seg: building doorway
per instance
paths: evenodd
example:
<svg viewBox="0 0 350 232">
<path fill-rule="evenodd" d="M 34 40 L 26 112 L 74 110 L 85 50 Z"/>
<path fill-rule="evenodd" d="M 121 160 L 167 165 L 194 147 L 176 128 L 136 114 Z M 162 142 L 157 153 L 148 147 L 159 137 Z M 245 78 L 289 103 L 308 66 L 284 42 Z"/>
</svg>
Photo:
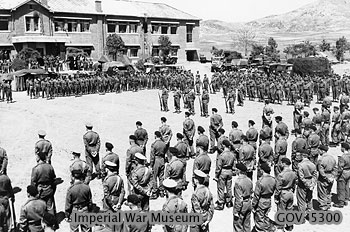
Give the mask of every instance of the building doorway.
<svg viewBox="0 0 350 232">
<path fill-rule="evenodd" d="M 197 50 L 187 50 L 186 53 L 186 57 L 187 61 L 198 61 L 199 59 L 198 55 Z"/>
</svg>

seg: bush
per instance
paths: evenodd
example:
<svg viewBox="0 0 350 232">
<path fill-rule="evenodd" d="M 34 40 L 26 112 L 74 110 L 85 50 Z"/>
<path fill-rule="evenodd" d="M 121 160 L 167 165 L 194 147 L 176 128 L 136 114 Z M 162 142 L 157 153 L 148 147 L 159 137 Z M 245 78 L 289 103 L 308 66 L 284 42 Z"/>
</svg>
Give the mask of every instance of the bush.
<svg viewBox="0 0 350 232">
<path fill-rule="evenodd" d="M 321 57 L 317 58 L 313 57 L 306 57 L 308 58 L 303 58 L 289 59 L 287 62 L 294 65 L 293 66 L 292 72 L 296 74 L 304 76 L 305 75 L 310 75 L 314 74 L 325 75 L 329 74 L 331 71 L 331 66 L 327 58 Z"/>
<path fill-rule="evenodd" d="M 138 70 L 145 71 L 146 69 L 145 64 L 144 66 L 145 60 L 141 59 L 137 61 L 135 65 Z"/>
<path fill-rule="evenodd" d="M 24 60 L 17 58 L 15 58 L 12 63 L 11 67 L 14 71 L 23 70 L 21 69 L 26 69 L 27 67 L 26 62 Z"/>
</svg>

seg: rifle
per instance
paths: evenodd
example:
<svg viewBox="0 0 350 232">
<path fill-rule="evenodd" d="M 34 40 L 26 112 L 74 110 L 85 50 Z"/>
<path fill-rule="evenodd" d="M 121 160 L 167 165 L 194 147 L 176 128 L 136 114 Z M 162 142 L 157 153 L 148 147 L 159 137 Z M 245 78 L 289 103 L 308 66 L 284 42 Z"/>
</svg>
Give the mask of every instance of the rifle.
<svg viewBox="0 0 350 232">
<path fill-rule="evenodd" d="M 11 220 L 10 231 L 14 231 L 16 227 L 16 221 L 14 209 L 13 204 L 13 202 L 11 198 L 9 198 L 9 204 L 10 208 Z"/>
<path fill-rule="evenodd" d="M 203 107 L 201 99 L 201 96 L 199 96 L 199 99 L 198 97 L 200 106 L 201 116 L 204 116 L 203 111 Z"/>
<path fill-rule="evenodd" d="M 165 111 L 163 109 L 163 104 L 159 93 L 158 91 L 158 96 L 159 98 L 161 111 Z"/>
</svg>

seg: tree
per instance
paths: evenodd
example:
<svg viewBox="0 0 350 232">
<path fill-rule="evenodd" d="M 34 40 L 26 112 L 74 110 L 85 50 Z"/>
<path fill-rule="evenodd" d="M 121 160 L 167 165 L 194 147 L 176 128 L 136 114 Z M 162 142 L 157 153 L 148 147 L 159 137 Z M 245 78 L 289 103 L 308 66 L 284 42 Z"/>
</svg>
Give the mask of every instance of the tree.
<svg viewBox="0 0 350 232">
<path fill-rule="evenodd" d="M 162 57 L 164 61 L 166 57 L 170 54 L 171 48 L 172 43 L 171 42 L 168 36 L 162 35 L 161 35 L 158 40 L 160 53 L 160 57 Z"/>
<path fill-rule="evenodd" d="M 335 54 L 336 58 L 340 61 L 343 61 L 344 59 L 344 54 L 349 48 L 349 46 L 346 38 L 343 35 L 343 37 L 338 39 L 336 42 L 336 47 Z"/>
<path fill-rule="evenodd" d="M 278 45 L 274 38 L 272 37 L 271 36 L 268 40 L 268 45 L 266 47 L 266 51 L 265 55 L 271 59 L 271 60 L 276 61 L 276 62 L 280 60 L 279 54 L 279 50 L 277 50 Z"/>
<path fill-rule="evenodd" d="M 41 54 L 36 50 L 32 48 L 28 47 L 27 48 L 23 48 L 19 53 L 17 57 L 17 58 L 22 60 L 26 62 L 27 66 L 31 61 L 37 61 L 37 59 L 41 57 Z"/>
<path fill-rule="evenodd" d="M 235 37 L 233 39 L 237 41 L 239 45 L 243 47 L 245 54 L 245 56 L 247 56 L 248 50 L 248 48 L 255 44 L 254 40 L 256 37 L 256 33 L 253 29 L 252 27 L 244 26 L 237 30 Z"/>
<path fill-rule="evenodd" d="M 119 35 L 115 34 L 110 34 L 106 39 L 106 47 L 109 55 L 112 55 L 114 61 L 115 60 L 116 60 L 117 55 L 119 55 L 121 51 L 124 51 L 125 49 L 125 44 L 121 37 Z"/>
<path fill-rule="evenodd" d="M 319 47 L 322 52 L 329 51 L 330 51 L 331 48 L 330 43 L 326 42 L 326 40 L 324 39 L 321 41 L 321 45 L 320 43 Z"/>
<path fill-rule="evenodd" d="M 253 44 L 252 46 L 252 50 L 251 54 L 252 58 L 254 58 L 262 54 L 264 54 L 264 50 L 265 50 L 264 46 L 256 44 Z"/>
<path fill-rule="evenodd" d="M 213 46 L 211 51 L 212 55 L 217 56 L 222 56 L 224 52 L 223 49 L 219 49 L 214 46 Z"/>
</svg>

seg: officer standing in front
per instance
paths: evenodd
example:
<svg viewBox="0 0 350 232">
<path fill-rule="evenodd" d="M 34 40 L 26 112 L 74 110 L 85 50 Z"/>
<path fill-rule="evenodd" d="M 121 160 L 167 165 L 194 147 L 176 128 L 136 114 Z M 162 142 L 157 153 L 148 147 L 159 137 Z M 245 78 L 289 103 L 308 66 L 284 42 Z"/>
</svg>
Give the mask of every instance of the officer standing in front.
<svg viewBox="0 0 350 232">
<path fill-rule="evenodd" d="M 94 176 L 93 170 L 93 166 L 95 166 L 96 175 L 100 180 L 101 176 L 100 161 L 99 157 L 100 145 L 100 138 L 97 132 L 92 131 L 93 127 L 94 126 L 90 123 L 86 123 L 86 128 L 87 132 L 85 133 L 83 137 L 83 141 L 85 146 L 85 158 L 87 163 L 90 167 L 91 172 L 93 173 L 92 175 Z"/>
</svg>

